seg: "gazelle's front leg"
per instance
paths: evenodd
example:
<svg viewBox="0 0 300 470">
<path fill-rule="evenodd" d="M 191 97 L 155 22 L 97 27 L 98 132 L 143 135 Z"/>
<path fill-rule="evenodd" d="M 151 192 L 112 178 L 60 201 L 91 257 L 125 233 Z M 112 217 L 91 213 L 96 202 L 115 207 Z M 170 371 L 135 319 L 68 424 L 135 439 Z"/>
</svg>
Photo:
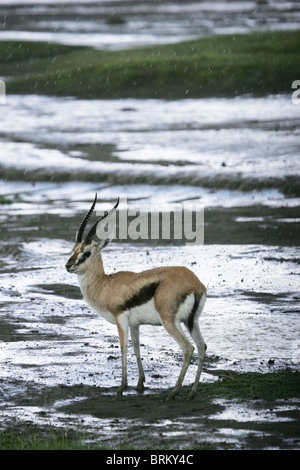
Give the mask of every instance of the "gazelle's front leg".
<svg viewBox="0 0 300 470">
<path fill-rule="evenodd" d="M 120 314 L 116 320 L 118 331 L 120 343 L 122 360 L 122 379 L 121 384 L 117 392 L 117 396 L 121 396 L 123 391 L 127 386 L 127 358 L 128 336 L 128 318 L 124 314 Z"/>
<path fill-rule="evenodd" d="M 135 325 L 137 326 L 132 326 L 130 329 L 131 333 L 131 337 L 135 355 L 137 360 L 139 376 L 137 387 L 138 392 L 142 393 L 144 389 L 144 385 L 145 377 L 141 360 L 140 353 L 139 332 L 139 325 Z"/>
</svg>

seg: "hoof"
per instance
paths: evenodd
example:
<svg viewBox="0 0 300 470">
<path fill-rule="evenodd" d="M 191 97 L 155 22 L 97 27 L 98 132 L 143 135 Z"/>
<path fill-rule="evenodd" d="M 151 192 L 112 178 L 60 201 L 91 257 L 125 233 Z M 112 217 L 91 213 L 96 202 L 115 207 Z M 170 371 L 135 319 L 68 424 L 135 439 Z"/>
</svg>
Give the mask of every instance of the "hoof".
<svg viewBox="0 0 300 470">
<path fill-rule="evenodd" d="M 139 381 L 136 388 L 137 392 L 141 394 L 143 393 L 145 388 L 144 385 L 144 381 Z"/>
<path fill-rule="evenodd" d="M 194 398 L 197 392 L 198 388 L 194 389 L 192 388 L 187 397 L 187 400 L 190 400 Z"/>
<path fill-rule="evenodd" d="M 124 388 L 125 390 L 127 386 L 128 385 L 121 385 L 118 389 L 116 395 L 118 397 L 122 397 L 123 395 Z"/>
<path fill-rule="evenodd" d="M 169 394 L 167 398 L 167 401 L 169 401 L 173 400 L 175 396 L 178 392 L 178 390 L 176 390 L 172 389 Z"/>
</svg>

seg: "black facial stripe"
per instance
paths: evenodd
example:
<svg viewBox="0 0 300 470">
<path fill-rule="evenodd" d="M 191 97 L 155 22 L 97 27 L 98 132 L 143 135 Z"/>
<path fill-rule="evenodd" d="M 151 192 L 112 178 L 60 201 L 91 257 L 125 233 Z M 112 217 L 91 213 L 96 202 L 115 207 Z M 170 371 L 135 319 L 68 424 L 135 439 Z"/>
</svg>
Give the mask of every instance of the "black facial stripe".
<svg viewBox="0 0 300 470">
<path fill-rule="evenodd" d="M 159 285 L 158 281 L 147 285 L 141 288 L 139 292 L 126 300 L 123 304 L 117 306 L 117 310 L 118 312 L 122 312 L 138 306 L 142 305 L 150 300 L 154 295 L 156 290 Z"/>
<path fill-rule="evenodd" d="M 80 264 L 84 262 L 91 254 L 91 252 L 89 251 L 85 251 L 87 252 L 82 253 L 79 258 L 77 262 L 77 264 Z"/>
</svg>

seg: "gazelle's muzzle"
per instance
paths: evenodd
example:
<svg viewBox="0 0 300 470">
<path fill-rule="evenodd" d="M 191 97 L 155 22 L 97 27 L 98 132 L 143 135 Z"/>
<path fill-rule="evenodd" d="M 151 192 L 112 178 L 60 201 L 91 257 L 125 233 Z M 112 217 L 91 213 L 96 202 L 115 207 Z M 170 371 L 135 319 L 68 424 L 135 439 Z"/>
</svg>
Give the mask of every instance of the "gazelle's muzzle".
<svg viewBox="0 0 300 470">
<path fill-rule="evenodd" d="M 67 262 L 65 265 L 67 271 L 70 273 L 76 272 L 76 268 L 77 269 L 75 265 L 73 259 L 72 261 L 72 256 Z"/>
</svg>

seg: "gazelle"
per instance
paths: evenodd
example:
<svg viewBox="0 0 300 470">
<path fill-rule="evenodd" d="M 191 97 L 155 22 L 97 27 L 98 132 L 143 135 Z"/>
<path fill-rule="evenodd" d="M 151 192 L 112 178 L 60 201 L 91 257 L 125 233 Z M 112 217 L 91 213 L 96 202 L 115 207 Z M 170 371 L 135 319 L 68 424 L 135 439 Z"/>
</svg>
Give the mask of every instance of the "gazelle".
<svg viewBox="0 0 300 470">
<path fill-rule="evenodd" d="M 192 271 L 185 267 L 175 266 L 153 268 L 137 273 L 130 271 L 121 271 L 111 274 L 105 274 L 102 260 L 101 251 L 110 241 L 110 236 L 98 242 L 93 241 L 95 236 L 98 224 L 107 223 L 105 219 L 117 209 L 119 201 L 92 226 L 84 240 L 83 235 L 89 219 L 93 212 L 97 199 L 97 193 L 93 204 L 81 223 L 76 235 L 73 252 L 66 264 L 67 271 L 78 275 L 80 287 L 84 298 L 91 307 L 108 321 L 117 325 L 122 355 L 122 380 L 117 394 L 121 395 L 127 384 L 127 354 L 128 330 L 130 329 L 133 346 L 137 361 L 139 374 L 137 388 L 139 392 L 143 392 L 145 377 L 140 356 L 139 333 L 139 326 L 143 324 L 152 325 L 163 325 L 168 333 L 176 340 L 183 352 L 183 364 L 175 386 L 168 395 L 168 399 L 172 399 L 179 390 L 181 386 L 191 359 L 194 347 L 188 340 L 181 328 L 181 323 L 184 323 L 196 344 L 198 352 L 198 365 L 195 380 L 189 395 L 190 399 L 194 396 L 197 390 L 205 354 L 206 346 L 199 329 L 198 320 L 204 306 L 206 298 L 206 288 Z"/>
</svg>

